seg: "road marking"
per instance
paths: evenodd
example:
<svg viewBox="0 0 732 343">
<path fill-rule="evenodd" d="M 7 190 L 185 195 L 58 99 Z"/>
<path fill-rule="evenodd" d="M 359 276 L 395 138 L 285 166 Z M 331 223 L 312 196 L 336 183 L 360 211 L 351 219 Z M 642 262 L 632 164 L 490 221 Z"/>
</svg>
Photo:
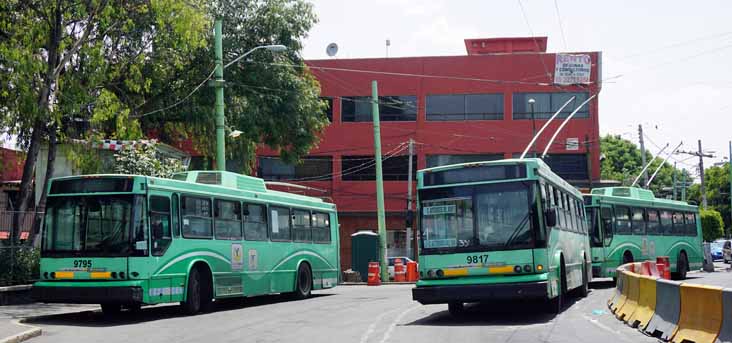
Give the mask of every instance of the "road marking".
<svg viewBox="0 0 732 343">
<path fill-rule="evenodd" d="M 384 343 L 387 342 L 390 337 L 391 334 L 395 328 L 397 323 L 402 320 L 402 319 L 407 313 L 412 311 L 418 308 L 422 307 L 422 305 L 417 305 L 412 307 L 405 310 L 401 313 L 393 320 L 388 329 L 385 333 L 380 342 L 380 343 Z"/>
<path fill-rule="evenodd" d="M 597 319 L 591 318 L 585 315 L 581 316 L 586 319 L 591 323 L 602 329 L 612 333 L 621 338 L 625 341 L 629 342 L 633 342 L 635 341 L 631 339 L 629 340 L 627 336 L 623 333 L 617 330 L 615 330 L 599 322 Z"/>
<path fill-rule="evenodd" d="M 383 313 L 376 317 L 376 319 L 372 322 L 364 333 L 361 338 L 360 343 L 365 343 L 367 342 L 369 337 L 373 332 L 375 329 L 377 324 L 387 315 L 397 311 L 399 309 L 393 309 L 395 310 L 388 311 Z"/>
</svg>

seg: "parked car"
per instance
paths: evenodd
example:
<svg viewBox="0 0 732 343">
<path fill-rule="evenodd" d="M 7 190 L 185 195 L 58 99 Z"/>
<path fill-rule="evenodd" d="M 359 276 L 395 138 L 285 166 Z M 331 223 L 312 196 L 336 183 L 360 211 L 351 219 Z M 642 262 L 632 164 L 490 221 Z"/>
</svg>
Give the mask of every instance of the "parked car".
<svg viewBox="0 0 732 343">
<path fill-rule="evenodd" d="M 407 257 L 401 256 L 395 256 L 393 257 L 388 257 L 388 266 L 389 278 L 393 280 L 395 276 L 394 262 L 397 258 L 402 259 L 402 261 L 406 269 L 407 262 L 412 262 L 413 260 Z"/>
<path fill-rule="evenodd" d="M 724 242 L 722 250 L 723 252 L 723 259 L 724 263 L 732 263 L 732 241 L 728 240 Z"/>
<path fill-rule="evenodd" d="M 710 244 L 710 248 L 712 259 L 712 260 L 716 261 L 719 260 L 723 260 L 723 247 L 725 243 L 720 241 L 716 241 L 711 243 Z"/>
</svg>

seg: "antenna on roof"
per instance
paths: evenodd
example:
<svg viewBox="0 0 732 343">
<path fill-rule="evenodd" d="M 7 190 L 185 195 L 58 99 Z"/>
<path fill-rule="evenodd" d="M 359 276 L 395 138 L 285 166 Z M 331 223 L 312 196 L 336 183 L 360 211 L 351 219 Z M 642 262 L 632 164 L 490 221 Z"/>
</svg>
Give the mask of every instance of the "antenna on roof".
<svg viewBox="0 0 732 343">
<path fill-rule="evenodd" d="M 337 54 L 338 50 L 338 46 L 335 42 L 328 44 L 328 46 L 326 48 L 326 52 L 328 56 L 333 57 Z"/>
<path fill-rule="evenodd" d="M 595 94 L 590 97 L 578 106 L 576 108 L 562 123 L 557 129 L 546 146 L 541 156 L 542 160 L 545 157 L 549 149 L 558 135 L 559 133 L 567 123 L 580 109 L 594 98 L 598 94 Z"/>
<path fill-rule="evenodd" d="M 537 139 L 546 128 L 564 108 L 571 102 L 575 99 L 575 96 L 573 96 L 559 108 L 556 113 L 549 118 L 549 119 L 540 129 L 534 136 L 521 155 L 519 159 L 523 159 L 527 153 L 530 148 L 534 144 Z"/>
<path fill-rule="evenodd" d="M 386 39 L 385 43 L 386 51 L 386 58 L 390 57 L 389 56 L 389 48 L 391 44 L 390 43 L 390 39 Z"/>
<path fill-rule="evenodd" d="M 644 167 L 633 182 L 630 187 L 632 187 L 636 185 L 640 178 L 644 173 L 650 165 L 669 145 L 668 142 L 658 153 L 658 154 L 653 157 Z M 645 152 L 640 152 L 643 153 Z"/>
</svg>

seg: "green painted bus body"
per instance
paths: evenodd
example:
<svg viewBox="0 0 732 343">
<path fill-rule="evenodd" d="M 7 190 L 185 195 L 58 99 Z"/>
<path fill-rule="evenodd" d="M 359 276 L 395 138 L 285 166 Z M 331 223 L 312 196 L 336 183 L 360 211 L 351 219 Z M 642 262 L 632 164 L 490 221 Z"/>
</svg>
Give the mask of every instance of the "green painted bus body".
<svg viewBox="0 0 732 343">
<path fill-rule="evenodd" d="M 41 280 L 34 285 L 41 289 L 54 289 L 55 298 L 48 302 L 86 302 L 84 298 L 69 292 L 66 301 L 62 289 L 67 288 L 75 293 L 91 288 L 139 287 L 142 291 L 142 303 L 149 304 L 186 301 L 188 276 L 194 265 L 202 264 L 210 271 L 214 298 L 238 297 L 293 292 L 296 284 L 296 273 L 300 264 L 307 264 L 312 272 L 312 289 L 334 288 L 338 281 L 339 252 L 338 223 L 335 206 L 316 198 L 276 191 L 268 190 L 261 179 L 225 172 L 205 172 L 207 177 L 213 177 L 220 184 L 207 184 L 196 182 L 201 172 L 176 173 L 175 179 L 120 175 L 96 175 L 53 179 L 49 188 L 49 202 L 56 198 L 70 199 L 92 196 L 138 196 L 145 200 L 144 225 L 146 241 L 134 245 L 143 249 L 135 254 L 107 257 L 81 252 L 71 254 L 43 251 L 41 259 Z M 153 252 L 156 245 L 150 229 L 151 208 L 148 200 L 154 196 L 172 199 L 174 193 L 177 200 L 187 196 L 202 199 L 228 200 L 232 203 L 265 205 L 268 237 L 273 229 L 270 209 L 274 206 L 299 210 L 326 215 L 330 240 L 324 243 L 265 240 L 248 240 L 244 237 L 232 239 L 200 238 L 184 238 L 184 221 L 180 206 L 173 202 L 170 218 L 171 236 L 166 249 L 155 257 Z M 127 179 L 134 185 L 128 192 L 103 192 L 61 193 L 52 191 L 54 183 L 71 180 L 104 180 Z M 218 223 L 213 213 L 211 217 L 212 234 L 217 232 Z M 48 238 L 44 236 L 43 248 L 47 250 Z M 245 224 L 244 215 L 240 219 L 240 228 Z M 46 217 L 47 226 L 54 221 Z M 101 302 L 93 298 L 92 303 Z"/>
<path fill-rule="evenodd" d="M 583 270 L 588 281 L 591 277 L 590 268 L 590 249 L 587 235 L 588 225 L 582 209 L 581 193 L 551 171 L 541 159 L 526 158 L 461 164 L 437 167 L 418 171 L 418 212 L 420 216 L 420 244 L 419 267 L 420 278 L 413 293 L 415 299 L 423 303 L 450 303 L 450 298 L 432 302 L 416 299 L 419 288 L 486 285 L 499 288 L 492 293 L 502 293 L 500 286 L 513 287 L 534 284 L 542 284 L 540 298 L 553 299 L 560 293 L 560 261 L 564 261 L 567 291 L 583 286 Z M 524 183 L 530 187 L 535 201 L 530 211 L 535 217 L 535 225 L 546 232 L 546 243 L 523 249 L 487 249 L 483 251 L 479 248 L 469 252 L 449 251 L 425 254 L 425 234 L 424 221 L 425 201 L 424 196 L 428 190 L 456 189 L 462 187 L 482 187 L 486 185 L 501 185 L 516 182 Z M 431 174 L 453 170 L 463 170 L 497 166 L 514 166 L 522 170 L 516 178 L 487 178 L 483 180 L 429 185 L 424 182 Z M 546 191 L 550 186 L 572 202 L 572 207 L 566 211 L 547 198 Z M 546 228 L 545 220 L 544 209 L 550 207 L 557 208 L 558 218 L 556 227 Z M 519 294 L 508 295 L 507 298 L 522 298 L 519 290 Z M 502 214 L 491 214 L 498 217 Z M 476 264 L 475 257 L 479 257 Z"/>
<path fill-rule="evenodd" d="M 651 191 L 638 188 L 624 187 L 593 188 L 591 194 L 584 194 L 587 213 L 592 219 L 591 241 L 592 249 L 593 275 L 597 277 L 615 277 L 616 268 L 623 263 L 624 256 L 630 256 L 634 262 L 650 260 L 655 261 L 658 256 L 669 256 L 671 273 L 677 273 L 681 254 L 687 255 L 689 269 L 700 269 L 703 263 L 702 234 L 698 207 L 685 202 L 656 198 Z M 685 214 L 693 214 L 694 222 L 686 223 L 690 216 L 684 216 L 684 228 L 674 230 L 674 220 L 672 216 L 669 230 L 657 229 L 658 234 L 648 234 L 648 211 L 659 211 L 655 217 L 659 218 L 662 212 Z M 618 222 L 615 214 L 617 208 L 623 208 L 636 209 L 644 210 L 641 227 L 635 225 L 641 222 L 632 220 L 624 232 L 618 232 Z M 598 215 L 604 206 L 612 216 L 608 222 L 603 222 L 604 216 Z M 608 230 L 608 225 L 613 227 Z"/>
</svg>

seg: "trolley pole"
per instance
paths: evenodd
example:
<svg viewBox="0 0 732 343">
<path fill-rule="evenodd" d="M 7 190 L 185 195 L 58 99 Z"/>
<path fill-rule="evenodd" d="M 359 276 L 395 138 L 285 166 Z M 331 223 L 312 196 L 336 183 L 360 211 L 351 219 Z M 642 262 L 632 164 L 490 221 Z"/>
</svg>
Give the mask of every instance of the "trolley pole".
<svg viewBox="0 0 732 343">
<path fill-rule="evenodd" d="M 700 138 L 698 141 L 699 171 L 700 169 L 700 190 L 702 198 L 702 206 L 705 211 L 707 208 L 707 197 L 705 191 L 705 184 L 703 160 L 704 154 L 703 156 L 702 145 Z"/>
<path fill-rule="evenodd" d="M 216 64 L 214 85 L 215 89 L 215 107 L 216 117 L 215 121 L 216 129 L 216 166 L 218 171 L 226 171 L 225 162 L 225 124 L 224 101 L 223 57 L 222 38 L 222 19 L 216 19 L 214 25 L 214 38 L 215 62 Z"/>
<path fill-rule="evenodd" d="M 389 280 L 387 253 L 385 219 L 385 212 L 382 167 L 382 160 L 380 136 L 380 123 L 379 112 L 378 91 L 377 80 L 372 80 L 372 112 L 374 135 L 374 143 L 376 167 L 377 208 L 377 215 L 379 239 L 379 249 L 381 278 L 384 282 Z"/>
</svg>

